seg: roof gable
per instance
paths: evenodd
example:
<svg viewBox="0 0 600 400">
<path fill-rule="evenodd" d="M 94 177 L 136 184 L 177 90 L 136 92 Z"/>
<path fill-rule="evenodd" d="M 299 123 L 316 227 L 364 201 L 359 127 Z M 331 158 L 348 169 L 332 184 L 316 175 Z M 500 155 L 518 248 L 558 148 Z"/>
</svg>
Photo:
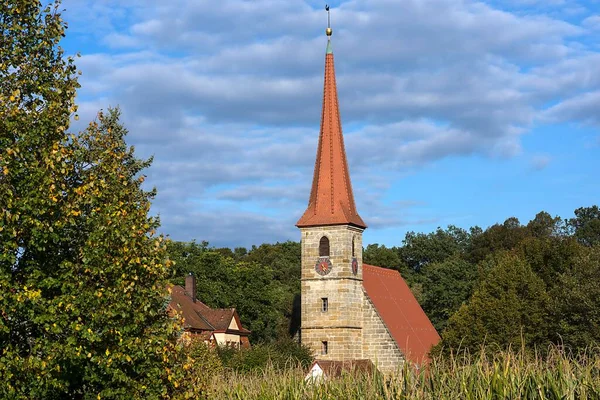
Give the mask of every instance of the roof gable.
<svg viewBox="0 0 600 400">
<path fill-rule="evenodd" d="M 194 302 L 185 292 L 184 288 L 180 286 L 173 286 L 171 292 L 171 299 L 169 306 L 174 310 L 181 313 L 184 320 L 184 327 L 196 330 L 209 330 L 211 331 L 215 329 L 203 316 L 201 312 L 204 309 L 209 309 L 209 307 L 199 301 Z"/>
<path fill-rule="evenodd" d="M 174 310 L 181 313 L 184 319 L 184 327 L 195 330 L 226 331 L 229 329 L 238 331 L 242 334 L 249 334 L 250 332 L 242 326 L 239 316 L 234 308 L 212 309 L 205 304 L 198 300 L 194 302 L 186 293 L 184 288 L 180 286 L 173 286 L 171 289 L 171 299 L 169 306 Z"/>
<path fill-rule="evenodd" d="M 228 329 L 238 330 L 239 328 L 236 318 L 232 318 L 228 327 Z"/>
<path fill-rule="evenodd" d="M 371 300 L 386 326 L 389 332 L 407 359 L 416 363 L 421 363 L 427 360 L 430 349 L 439 342 L 440 337 L 414 296 L 406 283 L 398 271 L 363 264 L 363 284 L 366 294 Z"/>
</svg>

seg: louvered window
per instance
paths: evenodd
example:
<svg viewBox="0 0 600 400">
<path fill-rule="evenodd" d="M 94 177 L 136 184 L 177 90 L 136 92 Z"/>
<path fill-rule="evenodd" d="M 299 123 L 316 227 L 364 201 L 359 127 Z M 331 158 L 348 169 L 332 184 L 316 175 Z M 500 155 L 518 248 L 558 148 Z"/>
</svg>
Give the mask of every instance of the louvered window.
<svg viewBox="0 0 600 400">
<path fill-rule="evenodd" d="M 330 248 L 329 239 L 325 236 L 324 236 L 320 239 L 319 248 L 319 256 L 324 257 L 329 257 L 330 255 Z"/>
</svg>

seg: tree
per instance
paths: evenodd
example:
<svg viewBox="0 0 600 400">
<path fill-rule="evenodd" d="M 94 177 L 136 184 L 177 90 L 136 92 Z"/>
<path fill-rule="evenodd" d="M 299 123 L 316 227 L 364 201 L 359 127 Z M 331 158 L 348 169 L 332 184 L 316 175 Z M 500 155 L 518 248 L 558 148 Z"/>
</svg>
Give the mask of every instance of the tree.
<svg viewBox="0 0 600 400">
<path fill-rule="evenodd" d="M 546 283 L 548 290 L 554 287 L 558 282 L 558 277 L 569 270 L 576 257 L 577 257 L 584 248 L 573 237 L 567 236 L 533 237 L 524 238 L 516 250 L 522 259 L 526 260 L 536 274 Z"/>
<path fill-rule="evenodd" d="M 471 235 L 463 229 L 451 225 L 445 230 L 439 228 L 434 232 L 427 234 L 408 232 L 405 237 L 404 241 L 404 245 L 400 250 L 401 257 L 404 261 L 412 270 L 417 271 L 421 268 L 429 263 L 436 262 L 441 262 L 454 255 L 466 251 L 471 241 Z"/>
<path fill-rule="evenodd" d="M 286 242 L 273 244 L 263 244 L 257 247 L 253 247 L 247 254 L 244 259 L 250 262 L 255 262 L 272 268 L 276 279 L 291 287 L 295 293 L 300 293 L 301 255 L 301 247 L 299 242 L 287 241 Z M 241 252 L 239 249 L 237 252 Z"/>
<path fill-rule="evenodd" d="M 585 249 L 573 262 L 571 268 L 560 276 L 554 290 L 551 292 L 555 324 L 552 330 L 554 341 L 576 349 L 581 349 L 600 344 L 600 307 L 597 302 L 600 297 L 600 247 Z"/>
<path fill-rule="evenodd" d="M 546 292 L 544 283 L 531 269 L 528 264 L 517 256 L 507 252 L 502 252 L 488 258 L 481 267 L 487 272 L 485 278 L 475 291 L 468 303 L 462 306 L 449 320 L 447 330 L 443 333 L 441 346 L 452 349 L 461 348 L 476 350 L 483 344 L 493 344 L 505 349 L 509 346 L 520 346 L 524 342 L 526 346 L 533 346 L 545 343 L 547 339 L 549 298 Z"/>
<path fill-rule="evenodd" d="M 168 246 L 169 259 L 174 260 L 177 270 L 177 278 L 174 283 L 182 285 L 184 276 L 191 272 L 197 277 L 197 296 L 199 300 L 211 307 L 222 308 L 233 307 L 237 309 L 244 326 L 252 331 L 250 339 L 253 343 L 275 341 L 278 337 L 286 335 L 292 310 L 293 294 L 289 287 L 275 279 L 276 273 L 272 266 L 249 261 L 247 257 L 240 261 L 224 255 L 219 251 L 201 246 L 194 243 L 171 242 Z"/>
<path fill-rule="evenodd" d="M 505 220 L 504 224 L 496 224 L 488 228 L 483 232 L 472 238 L 466 256 L 470 262 L 477 263 L 483 260 L 489 255 L 497 251 L 508 250 L 516 248 L 521 241 L 530 234 L 526 227 L 522 226 L 517 218 L 512 217 Z"/>
<path fill-rule="evenodd" d="M 581 244 L 588 246 L 592 246 L 600 244 L 600 208 L 595 205 L 591 207 L 582 207 L 575 210 L 575 218 L 567 220 L 567 224 L 568 228 Z"/>
<path fill-rule="evenodd" d="M 472 294 L 478 277 L 477 268 L 476 266 L 458 257 L 454 257 L 439 263 L 427 264 L 422 270 L 423 277 L 422 292 L 420 304 L 437 330 L 441 332 L 445 329 L 448 319 L 459 309 L 462 304 L 466 303 Z"/>
<path fill-rule="evenodd" d="M 2 349 L 0 365 L 0 398 L 156 398 L 172 394 L 185 377 L 178 346 L 174 340 L 181 325 L 169 318 L 165 311 L 167 301 L 166 280 L 172 272 L 169 263 L 164 261 L 164 243 L 153 233 L 159 221 L 147 216 L 153 194 L 142 190 L 140 171 L 149 164 L 136 159 L 124 140 L 126 131 L 120 124 L 117 109 L 101 115 L 80 135 L 67 135 L 69 120 L 76 108 L 74 100 L 77 83 L 73 61 L 64 58 L 58 44 L 66 29 L 59 12 L 59 0 L 46 9 L 35 0 L 11 0 L 0 3 L 0 186 L 0 345 Z"/>
<path fill-rule="evenodd" d="M 398 248 L 394 247 L 388 248 L 384 245 L 380 245 L 376 243 L 367 245 L 363 252 L 363 262 L 367 264 L 393 269 L 400 271 L 406 270 L 406 267 L 400 257 Z"/>
<path fill-rule="evenodd" d="M 534 219 L 527 224 L 527 228 L 530 232 L 533 237 L 541 238 L 545 238 L 555 236 L 559 233 L 562 222 L 562 219 L 559 217 L 552 217 L 548 212 L 543 211 L 536 214 Z"/>
</svg>

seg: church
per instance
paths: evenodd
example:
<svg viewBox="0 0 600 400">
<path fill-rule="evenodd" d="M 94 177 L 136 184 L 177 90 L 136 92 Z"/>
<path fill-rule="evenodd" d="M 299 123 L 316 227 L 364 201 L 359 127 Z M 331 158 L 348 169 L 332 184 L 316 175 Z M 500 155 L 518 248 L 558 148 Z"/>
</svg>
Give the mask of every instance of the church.
<svg viewBox="0 0 600 400">
<path fill-rule="evenodd" d="M 323 102 L 320 131 L 314 174 L 308 207 L 296 224 L 301 232 L 302 267 L 301 276 L 301 342 L 311 348 L 318 361 L 346 363 L 350 361 L 369 360 L 383 373 L 394 372 L 406 359 L 418 365 L 427 362 L 429 349 L 440 341 L 440 337 L 403 279 L 397 271 L 364 264 L 362 258 L 362 235 L 367 226 L 358 213 L 354 199 L 344 144 L 338 102 L 331 37 L 332 30 L 329 25 L 326 31 L 328 39 L 326 51 Z"/>
</svg>

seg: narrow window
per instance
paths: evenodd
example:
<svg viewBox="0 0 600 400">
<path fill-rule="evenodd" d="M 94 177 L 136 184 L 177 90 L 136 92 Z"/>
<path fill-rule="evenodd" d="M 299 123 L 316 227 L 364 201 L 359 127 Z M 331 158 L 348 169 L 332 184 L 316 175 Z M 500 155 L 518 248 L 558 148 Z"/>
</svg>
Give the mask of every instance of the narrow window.
<svg viewBox="0 0 600 400">
<path fill-rule="evenodd" d="M 328 353 L 328 342 L 326 341 L 322 341 L 321 355 L 327 355 Z"/>
<path fill-rule="evenodd" d="M 330 253 L 330 249 L 329 240 L 326 236 L 324 236 L 320 239 L 319 250 L 319 256 L 324 257 L 329 257 Z"/>
<path fill-rule="evenodd" d="M 328 298 L 322 298 L 322 312 L 327 312 L 328 310 Z"/>
<path fill-rule="evenodd" d="M 355 238 L 353 235 L 352 240 L 352 257 L 355 257 Z"/>
</svg>

